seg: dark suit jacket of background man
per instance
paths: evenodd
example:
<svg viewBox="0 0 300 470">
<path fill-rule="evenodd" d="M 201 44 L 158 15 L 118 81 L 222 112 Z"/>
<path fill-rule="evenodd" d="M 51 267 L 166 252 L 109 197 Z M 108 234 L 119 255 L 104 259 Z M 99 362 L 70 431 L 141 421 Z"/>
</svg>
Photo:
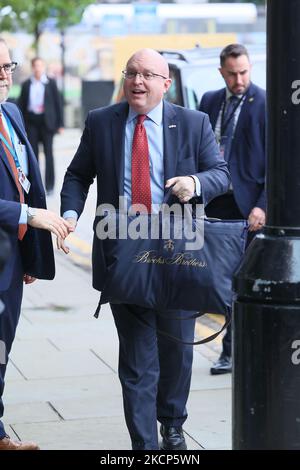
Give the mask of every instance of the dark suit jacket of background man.
<svg viewBox="0 0 300 470">
<path fill-rule="evenodd" d="M 231 148 L 228 164 L 234 190 L 234 196 L 241 213 L 246 220 L 254 206 L 266 210 L 265 180 L 265 129 L 266 125 L 265 121 L 266 117 L 265 104 L 266 94 L 264 90 L 251 83 L 247 93 L 246 99 L 242 106 L 238 119 Z M 209 115 L 211 124 L 214 130 L 221 107 L 226 95 L 226 88 L 215 91 L 210 91 L 204 94 L 201 101 L 199 109 Z"/>
<path fill-rule="evenodd" d="M 8 236 L 0 227 L 0 274 L 4 267 L 7 260 L 8 260 L 10 253 L 10 246 Z M 1 303 L 0 305 L 0 311 L 1 309 Z"/>
<path fill-rule="evenodd" d="M 53 279 L 55 274 L 53 250 L 51 236 L 48 231 L 35 229 L 29 226 L 22 242 L 18 242 L 18 223 L 21 210 L 21 206 L 19 200 L 19 195 L 10 166 L 2 146 L 0 146 L 0 225 L 8 234 L 12 249 L 11 255 L 6 265 L 4 270 L 0 275 L 0 293 L 8 289 L 12 281 L 14 274 L 14 267 L 17 256 L 21 256 L 24 270 L 24 273 L 42 279 Z M 1 105 L 2 109 L 8 116 L 21 142 L 25 144 L 27 152 L 29 167 L 29 174 L 28 178 L 32 184 L 28 195 L 25 194 L 25 202 L 30 206 L 38 208 L 46 208 L 45 195 L 41 179 L 37 161 L 25 133 L 24 125 L 22 117 L 17 107 L 11 103 L 5 103 Z"/>
<path fill-rule="evenodd" d="M 80 215 L 83 210 L 89 187 L 95 177 L 97 177 L 97 208 L 100 204 L 107 203 L 117 208 L 119 204 L 118 197 L 124 194 L 124 152 L 125 128 L 129 108 L 127 102 L 111 106 L 91 111 L 88 116 L 80 145 L 66 173 L 61 195 L 62 199 L 61 214 L 70 209 L 74 210 Z M 201 183 L 201 195 L 202 201 L 205 205 L 217 194 L 227 191 L 229 182 L 226 163 L 220 158 L 218 148 L 207 116 L 197 111 L 191 111 L 164 101 L 163 118 L 164 140 L 164 180 L 177 176 L 197 175 Z M 102 243 L 95 234 L 93 245 L 93 287 L 98 290 L 102 289 L 105 279 L 105 263 L 103 255 Z M 94 231 L 98 221 L 96 216 L 94 223 Z"/>
<path fill-rule="evenodd" d="M 62 98 L 58 90 L 55 80 L 51 78 L 47 77 L 49 81 L 45 86 L 44 108 L 45 122 L 47 128 L 49 132 L 56 133 L 59 128 L 63 127 L 63 113 Z M 28 109 L 29 95 L 31 80 L 29 79 L 22 84 L 21 93 L 18 102 L 18 104 L 23 114 L 25 122 L 26 123 L 28 119 Z"/>
<path fill-rule="evenodd" d="M 0 440 L 5 436 L 4 426 L 1 420 L 4 410 L 2 398 L 8 357 L 14 338 L 20 314 L 23 289 L 23 278 L 24 274 L 43 279 L 53 279 L 55 272 L 54 260 L 51 236 L 49 232 L 27 226 L 27 231 L 22 241 L 18 240 L 19 221 L 21 210 L 20 197 L 12 170 L 2 145 L 0 145 L 0 227 L 7 232 L 11 248 L 11 253 L 3 270 L 0 274 L 0 300 L 5 307 L 0 316 L 0 340 L 5 346 L 5 362 L 0 361 Z M 11 103 L 5 103 L 1 105 L 2 111 L 9 119 L 21 143 L 25 145 L 27 154 L 29 171 L 28 178 L 31 184 L 29 194 L 24 195 L 26 204 L 36 208 L 46 208 L 45 195 L 36 158 L 26 136 L 22 117 L 17 106 Z"/>
</svg>

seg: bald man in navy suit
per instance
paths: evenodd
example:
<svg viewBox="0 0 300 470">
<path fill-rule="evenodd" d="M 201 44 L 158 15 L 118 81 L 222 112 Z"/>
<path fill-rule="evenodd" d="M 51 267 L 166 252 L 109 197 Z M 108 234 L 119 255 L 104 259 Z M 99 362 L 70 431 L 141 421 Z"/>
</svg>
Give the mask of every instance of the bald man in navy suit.
<svg viewBox="0 0 300 470">
<path fill-rule="evenodd" d="M 171 82 L 168 65 L 164 58 L 154 50 L 144 49 L 134 54 L 129 60 L 124 71 L 124 90 L 127 102 L 92 111 L 88 115 L 80 145 L 66 173 L 62 191 L 62 214 L 76 225 L 76 221 L 83 211 L 89 188 L 96 176 L 98 185 L 97 206 L 106 202 L 118 208 L 119 196 L 125 196 L 130 203 L 137 200 L 136 185 L 144 177 L 149 184 L 141 185 L 141 197 L 153 204 L 161 204 L 168 188 L 172 186 L 173 195 L 183 204 L 195 197 L 201 203 L 206 204 L 213 198 L 227 191 L 229 180 L 226 164 L 221 157 L 207 116 L 197 111 L 192 111 L 163 101 L 163 94 L 169 89 Z M 133 449 L 158 449 L 157 420 L 161 423 L 160 431 L 162 436 L 161 448 L 165 450 L 185 450 L 186 446 L 182 426 L 187 418 L 186 405 L 190 388 L 193 352 L 192 346 L 173 342 L 157 333 L 156 329 L 160 329 L 187 342 L 194 341 L 194 320 L 177 321 L 171 317 L 186 316 L 188 312 L 163 312 L 164 317 L 158 317 L 155 311 L 134 306 L 135 315 L 144 317 L 153 325 L 153 329 L 141 324 L 126 305 L 112 303 L 111 307 L 118 333 L 120 346 L 119 361 L 119 376 L 122 384 L 125 418 L 130 435 Z M 135 159 L 134 138 L 137 126 L 143 126 L 148 141 L 147 170 L 133 177 L 135 169 L 133 163 Z M 93 287 L 101 291 L 105 281 L 106 272 L 102 240 L 98 239 L 95 232 L 93 247 Z M 146 157 L 143 151 L 138 157 Z M 94 221 L 95 230 L 99 218 Z"/>
</svg>

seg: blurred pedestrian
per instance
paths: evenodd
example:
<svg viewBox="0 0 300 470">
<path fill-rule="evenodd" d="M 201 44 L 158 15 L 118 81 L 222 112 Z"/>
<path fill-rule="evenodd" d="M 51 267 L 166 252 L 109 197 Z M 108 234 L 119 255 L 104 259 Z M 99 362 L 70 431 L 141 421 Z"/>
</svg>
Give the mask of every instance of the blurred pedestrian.
<svg viewBox="0 0 300 470">
<path fill-rule="evenodd" d="M 249 230 L 247 244 L 251 241 L 257 231 L 261 229 L 265 223 L 266 198 L 265 191 L 265 156 L 266 92 L 251 82 L 251 65 L 247 49 L 241 44 L 231 44 L 224 48 L 220 55 L 220 66 L 219 70 L 226 84 L 225 88 L 215 91 L 209 91 L 203 95 L 199 110 L 208 114 L 223 156 L 228 164 L 232 182 L 231 186 L 228 192 L 212 200 L 205 208 L 206 216 L 224 219 L 247 219 L 249 226 Z M 232 368 L 231 349 L 231 326 L 230 324 L 223 339 L 223 348 L 220 358 L 211 369 L 211 374 L 221 374 L 231 372 Z"/>
<path fill-rule="evenodd" d="M 0 276 L 0 303 L 5 305 L 0 315 L 0 450 L 38 450 L 36 443 L 14 441 L 8 436 L 1 420 L 4 412 L 2 397 L 4 389 L 4 382 L 8 358 L 14 338 L 20 314 L 23 289 L 23 283 L 30 284 L 38 278 L 43 279 L 53 279 L 55 271 L 52 243 L 50 232 L 64 239 L 72 227 L 66 221 L 54 213 L 46 210 L 45 195 L 37 162 L 25 132 L 22 116 L 17 106 L 11 103 L 5 103 L 12 83 L 12 74 L 17 66 L 16 62 L 12 62 L 7 46 L 4 40 L 0 38 L 0 225 L 8 234 L 11 247 L 11 253 Z"/>
<path fill-rule="evenodd" d="M 44 61 L 40 57 L 36 57 L 31 61 L 32 69 L 32 76 L 22 84 L 20 97 L 18 103 L 24 117 L 27 134 L 37 159 L 39 156 L 39 141 L 43 144 L 45 159 L 45 185 L 47 194 L 51 195 L 53 191 L 55 182 L 55 171 L 53 151 L 53 138 L 55 133 L 63 131 L 63 113 L 62 98 L 58 90 L 56 80 L 46 75 L 46 70 Z"/>
</svg>

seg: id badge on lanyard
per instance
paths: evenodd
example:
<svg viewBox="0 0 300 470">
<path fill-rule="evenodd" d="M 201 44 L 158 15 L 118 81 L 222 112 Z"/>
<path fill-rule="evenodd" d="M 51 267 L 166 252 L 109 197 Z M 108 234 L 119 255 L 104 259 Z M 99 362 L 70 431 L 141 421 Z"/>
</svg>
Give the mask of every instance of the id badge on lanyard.
<svg viewBox="0 0 300 470">
<path fill-rule="evenodd" d="M 25 150 L 25 146 L 20 143 L 16 151 L 16 146 L 12 147 L 10 146 L 8 142 L 5 142 L 5 143 L 13 157 L 15 162 L 18 173 L 18 179 L 24 191 L 28 194 L 30 190 L 31 184 L 24 172 L 20 164 L 19 159 L 22 155 Z M 14 135 L 13 130 L 11 124 L 9 120 L 7 120 L 7 122 L 9 129 L 10 137 L 13 144 L 14 144 Z"/>
<path fill-rule="evenodd" d="M 26 193 L 27 194 L 29 193 L 31 184 L 30 182 L 21 168 L 20 166 L 18 169 L 18 179 L 22 187 Z"/>
</svg>

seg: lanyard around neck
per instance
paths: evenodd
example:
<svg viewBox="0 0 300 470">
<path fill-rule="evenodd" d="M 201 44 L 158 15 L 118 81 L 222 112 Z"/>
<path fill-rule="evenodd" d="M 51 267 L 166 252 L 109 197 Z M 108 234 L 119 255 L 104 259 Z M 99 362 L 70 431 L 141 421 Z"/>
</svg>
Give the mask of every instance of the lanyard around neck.
<svg viewBox="0 0 300 470">
<path fill-rule="evenodd" d="M 13 158 L 16 165 L 17 169 L 20 169 L 21 168 L 17 154 L 14 147 L 11 145 L 10 144 L 4 136 L 0 133 L 0 138 L 3 142 L 10 152 Z M 14 141 L 14 133 L 12 125 L 9 119 L 5 116 L 6 122 L 9 130 L 9 134 L 11 139 L 12 144 Z M 3 118 L 3 111 L 2 114 L 2 120 Z M 4 121 L 3 124 L 4 126 Z"/>
</svg>

